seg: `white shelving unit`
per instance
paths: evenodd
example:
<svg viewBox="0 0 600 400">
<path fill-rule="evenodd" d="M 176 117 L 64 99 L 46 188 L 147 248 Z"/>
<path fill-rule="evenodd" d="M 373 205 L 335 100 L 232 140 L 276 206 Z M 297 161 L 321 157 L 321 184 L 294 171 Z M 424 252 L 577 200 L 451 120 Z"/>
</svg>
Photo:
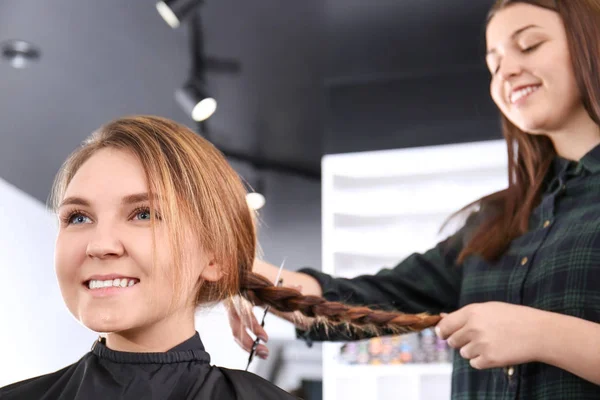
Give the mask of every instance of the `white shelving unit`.
<svg viewBox="0 0 600 400">
<path fill-rule="evenodd" d="M 507 186 L 507 159 L 505 142 L 501 140 L 451 145 L 333 155 L 325 156 L 322 163 L 322 183 L 323 271 L 335 276 L 348 277 L 374 273 L 384 267 L 392 267 L 412 253 L 428 250 L 458 227 L 450 225 L 443 233 L 438 232 L 447 217 L 470 202 Z M 451 364 L 417 364 L 372 366 L 366 365 L 347 365 L 340 361 L 339 354 L 341 343 L 323 343 L 323 366 L 324 400 L 341 400 L 358 399 L 381 400 L 401 399 L 410 400 L 447 400 L 450 394 Z"/>
</svg>

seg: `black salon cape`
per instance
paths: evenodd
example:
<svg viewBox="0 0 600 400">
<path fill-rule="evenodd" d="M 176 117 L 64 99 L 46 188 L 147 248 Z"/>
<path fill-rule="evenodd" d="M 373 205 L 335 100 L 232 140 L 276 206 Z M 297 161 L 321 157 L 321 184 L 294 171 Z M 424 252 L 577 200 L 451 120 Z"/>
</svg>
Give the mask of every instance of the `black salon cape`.
<svg viewBox="0 0 600 400">
<path fill-rule="evenodd" d="M 205 350 L 198 333 L 193 337 L 165 353 L 133 353 L 114 351 L 107 348 L 103 342 L 96 342 L 91 351 L 85 355 L 76 363 L 56 372 L 12 384 L 0 389 L 0 400 L 73 400 L 111 400 L 115 399 L 142 400 L 218 399 L 255 400 L 298 399 L 258 376 L 244 371 L 221 368 L 210 365 L 210 356 Z"/>
</svg>

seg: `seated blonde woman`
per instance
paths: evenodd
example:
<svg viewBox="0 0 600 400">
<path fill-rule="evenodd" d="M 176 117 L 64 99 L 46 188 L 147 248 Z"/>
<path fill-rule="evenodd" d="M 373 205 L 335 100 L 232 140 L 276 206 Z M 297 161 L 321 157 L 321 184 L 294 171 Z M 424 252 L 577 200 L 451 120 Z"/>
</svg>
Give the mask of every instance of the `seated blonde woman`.
<svg viewBox="0 0 600 400">
<path fill-rule="evenodd" d="M 293 397 L 269 382 L 251 373 L 211 366 L 210 359 L 195 328 L 195 310 L 199 305 L 224 301 L 250 319 L 251 305 L 267 305 L 282 312 L 298 311 L 313 320 L 359 326 L 390 325 L 401 331 L 406 323 L 419 327 L 437 322 L 439 317 L 416 317 L 351 308 L 313 296 L 303 296 L 297 290 L 275 286 L 267 279 L 251 272 L 256 250 L 255 220 L 246 202 L 243 184 L 220 152 L 208 142 L 185 127 L 165 119 L 148 116 L 135 116 L 110 122 L 96 132 L 66 161 L 57 177 L 51 202 L 61 222 L 55 250 L 56 273 L 65 304 L 74 317 L 89 329 L 104 334 L 79 361 L 58 371 L 0 388 L 1 399 L 249 399 L 288 399 Z"/>
</svg>

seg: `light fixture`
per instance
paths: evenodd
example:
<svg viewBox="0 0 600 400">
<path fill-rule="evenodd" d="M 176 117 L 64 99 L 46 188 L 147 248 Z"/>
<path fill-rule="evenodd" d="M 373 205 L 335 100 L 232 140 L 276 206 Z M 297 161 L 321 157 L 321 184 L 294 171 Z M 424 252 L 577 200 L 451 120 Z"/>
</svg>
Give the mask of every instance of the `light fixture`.
<svg viewBox="0 0 600 400">
<path fill-rule="evenodd" d="M 170 27 L 174 29 L 178 28 L 182 20 L 186 18 L 194 8 L 202 2 L 202 0 L 163 0 L 156 3 L 156 9 L 163 19 Z"/>
<path fill-rule="evenodd" d="M 206 57 L 204 53 L 204 39 L 200 9 L 195 7 L 200 4 L 202 0 L 164 0 L 157 3 L 157 8 L 165 20 L 172 26 L 179 23 L 182 17 L 190 14 L 189 28 L 190 32 L 189 40 L 191 60 L 190 77 L 182 87 L 175 91 L 175 99 L 187 114 L 196 122 L 203 122 L 213 115 L 217 107 L 217 101 L 206 92 L 206 72 L 239 73 L 239 62 L 230 60 L 216 60 Z"/>
<path fill-rule="evenodd" d="M 175 92 L 175 99 L 183 109 L 195 121 L 200 122 L 205 120 L 212 116 L 216 110 L 217 106 L 217 102 L 214 98 L 207 96 L 200 83 L 191 80 Z"/>
<path fill-rule="evenodd" d="M 22 40 L 11 40 L 6 42 L 2 43 L 1 49 L 2 59 L 9 62 L 12 67 L 18 69 L 22 69 L 27 67 L 32 63 L 40 59 L 40 50 L 30 43 Z"/>
<path fill-rule="evenodd" d="M 255 184 L 254 188 L 247 180 L 243 180 L 247 190 L 246 199 L 248 206 L 253 210 L 258 210 L 262 208 L 266 203 L 266 199 L 264 195 L 264 186 L 262 178 L 260 176 L 260 171 L 256 171 L 256 174 L 253 180 Z"/>
<path fill-rule="evenodd" d="M 248 205 L 251 209 L 256 211 L 260 209 L 265 205 L 266 201 L 266 200 L 263 194 L 256 192 L 249 192 L 251 193 L 247 193 L 246 198 Z"/>
</svg>

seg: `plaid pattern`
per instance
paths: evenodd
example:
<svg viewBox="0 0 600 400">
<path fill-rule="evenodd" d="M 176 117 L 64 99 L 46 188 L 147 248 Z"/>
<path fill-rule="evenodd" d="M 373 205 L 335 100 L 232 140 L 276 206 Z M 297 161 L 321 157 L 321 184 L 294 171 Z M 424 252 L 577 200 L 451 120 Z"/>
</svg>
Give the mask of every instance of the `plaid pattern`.
<svg viewBox="0 0 600 400">
<path fill-rule="evenodd" d="M 548 311 L 569 315 L 600 323 L 600 169 L 600 145 L 585 155 L 578 163 L 557 157 L 546 179 L 546 189 L 540 204 L 531 215 L 529 232 L 513 241 L 503 256 L 492 265 L 478 257 L 471 257 L 459 268 L 454 263 L 468 233 L 477 221 L 477 216 L 472 216 L 458 233 L 423 254 L 414 254 L 391 269 L 384 269 L 372 276 L 362 276 L 351 279 L 335 278 L 311 269 L 299 270 L 316 278 L 321 284 L 325 297 L 330 300 L 395 309 L 408 313 L 429 312 L 433 313 L 450 312 L 470 303 L 496 301 L 525 305 Z M 558 368 L 538 362 L 480 371 L 474 369 L 455 351 L 452 381 L 452 400 L 487 399 L 491 400 L 526 399 L 600 399 L 600 387 Z M 320 328 L 307 332 L 298 331 L 298 335 L 308 340 L 324 340 L 325 334 Z M 355 335 L 337 332 L 327 340 L 342 340 L 359 338 Z"/>
</svg>

